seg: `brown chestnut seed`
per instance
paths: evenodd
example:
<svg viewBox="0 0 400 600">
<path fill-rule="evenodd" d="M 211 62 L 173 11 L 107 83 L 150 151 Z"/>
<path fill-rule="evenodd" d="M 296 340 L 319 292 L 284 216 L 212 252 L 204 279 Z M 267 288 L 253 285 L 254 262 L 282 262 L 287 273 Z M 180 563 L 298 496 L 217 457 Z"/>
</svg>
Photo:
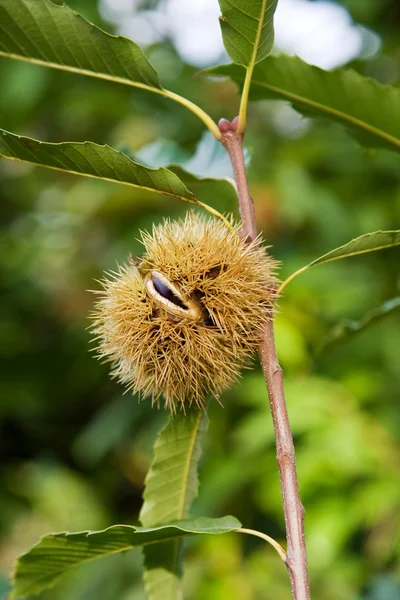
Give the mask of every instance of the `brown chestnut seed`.
<svg viewBox="0 0 400 600">
<path fill-rule="evenodd" d="M 157 271 L 153 271 L 145 277 L 145 287 L 148 294 L 158 306 L 165 309 L 167 313 L 196 321 L 204 322 L 207 318 L 206 314 L 196 302 L 187 297 L 183 297 L 177 288 L 163 275 Z"/>
</svg>

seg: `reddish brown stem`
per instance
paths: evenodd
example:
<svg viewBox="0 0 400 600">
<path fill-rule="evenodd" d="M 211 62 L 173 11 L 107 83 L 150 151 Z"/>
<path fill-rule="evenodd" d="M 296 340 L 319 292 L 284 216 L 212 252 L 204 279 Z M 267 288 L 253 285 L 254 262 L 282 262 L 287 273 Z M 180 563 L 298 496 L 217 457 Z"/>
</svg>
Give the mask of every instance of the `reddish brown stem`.
<svg viewBox="0 0 400 600">
<path fill-rule="evenodd" d="M 260 346 L 260 359 L 267 387 L 270 403 L 276 440 L 277 458 L 279 469 L 287 538 L 287 552 L 286 565 L 290 576 L 294 600 L 310 600 L 304 528 L 304 510 L 300 498 L 296 468 L 294 447 L 290 427 L 283 386 L 283 373 L 278 361 L 275 345 L 273 320 L 265 324 L 263 339 Z M 234 127 L 228 128 L 224 120 L 223 127 L 220 127 L 222 134 L 222 142 L 230 157 L 234 171 L 238 194 L 240 211 L 243 225 L 243 238 L 250 240 L 255 239 L 257 234 L 253 201 L 249 193 L 242 146 L 242 136 L 237 134 Z"/>
<path fill-rule="evenodd" d="M 242 230 L 243 237 L 249 241 L 253 240 L 257 236 L 254 206 L 253 200 L 249 192 L 246 170 L 244 160 L 242 142 L 242 136 L 237 134 L 234 130 L 230 129 L 224 131 L 228 124 L 232 125 L 222 118 L 219 123 L 222 134 L 222 142 L 228 153 L 233 167 L 239 200 L 239 208 L 243 227 Z"/>
</svg>

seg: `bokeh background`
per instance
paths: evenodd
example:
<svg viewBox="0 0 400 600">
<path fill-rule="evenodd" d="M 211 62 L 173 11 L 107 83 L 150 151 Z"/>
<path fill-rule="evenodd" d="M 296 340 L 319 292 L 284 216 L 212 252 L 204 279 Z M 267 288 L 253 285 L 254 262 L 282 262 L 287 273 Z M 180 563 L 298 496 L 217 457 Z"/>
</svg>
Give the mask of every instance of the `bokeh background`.
<svg viewBox="0 0 400 600">
<path fill-rule="evenodd" d="M 116 523 L 136 523 L 154 438 L 168 416 L 126 394 L 108 375 L 108 368 L 91 357 L 87 325 L 98 277 L 131 254 L 139 253 L 138 232 L 167 217 L 182 216 L 188 207 L 179 201 L 135 189 L 3 160 L 0 165 L 1 205 L 0 261 L 2 298 L 0 316 L 2 377 L 0 387 L 0 599 L 9 593 L 9 574 L 16 556 L 49 531 L 97 529 Z M 285 373 L 287 395 L 296 448 L 301 492 L 306 509 L 306 528 L 313 595 L 320 600 L 394 600 L 400 598 L 400 405 L 400 322 L 395 313 L 347 341 L 326 345 L 333 327 L 344 320 L 357 320 L 399 294 L 399 249 L 393 249 L 316 267 L 288 285 L 276 323 L 279 356 Z M 336 246 L 369 231 L 398 228 L 400 213 L 400 157 L 392 152 L 363 150 L 339 125 L 302 118 L 282 101 L 251 104 L 247 144 L 250 160 L 249 173 L 259 228 L 282 265 L 282 277 Z M 202 123 L 180 106 L 140 90 L 4 59 L 0 63 L 0 105 L 1 127 L 46 141 L 87 140 L 110 144 L 163 164 L 188 160 L 203 140 L 195 162 L 199 172 L 227 175 L 227 162 L 204 133 Z M 244 374 L 241 383 L 222 398 L 224 407 L 211 404 L 210 425 L 201 465 L 201 488 L 193 513 L 217 516 L 235 514 L 246 527 L 261 530 L 284 542 L 284 528 L 271 420 L 262 376 L 258 365 Z M 219 30 L 217 1 L 69 0 L 69 5 L 108 31 L 124 33 L 144 45 L 165 86 L 196 101 L 215 118 L 235 116 L 239 101 L 233 84 L 194 76 L 199 69 L 226 60 Z M 400 84 L 400 6 L 398 0 L 344 0 L 340 3 L 303 0 L 280 0 L 276 21 L 276 48 L 328 69 L 347 64 L 381 83 Z M 290 600 L 287 571 L 272 549 L 257 539 L 229 535 L 201 538 L 188 544 L 185 577 L 185 598 L 197 600 Z M 61 585 L 42 596 L 45 600 L 143 600 L 139 550 L 93 563 L 66 576 Z M 223 185 L 202 189 L 203 199 L 221 211 L 236 212 L 234 201 Z"/>
</svg>

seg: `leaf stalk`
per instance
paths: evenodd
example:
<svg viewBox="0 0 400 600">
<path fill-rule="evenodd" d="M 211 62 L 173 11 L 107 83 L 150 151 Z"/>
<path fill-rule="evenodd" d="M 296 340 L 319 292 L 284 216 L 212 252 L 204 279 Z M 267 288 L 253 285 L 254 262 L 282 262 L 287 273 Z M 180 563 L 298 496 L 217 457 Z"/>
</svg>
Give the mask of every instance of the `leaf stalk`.
<svg viewBox="0 0 400 600">
<path fill-rule="evenodd" d="M 197 105 L 189 100 L 173 92 L 163 89 L 163 95 L 168 98 L 175 101 L 185 107 L 198 117 L 203 122 L 218 141 L 221 141 L 222 135 L 217 125 L 213 119 L 202 109 Z"/>
<path fill-rule="evenodd" d="M 239 114 L 239 119 L 238 123 L 237 132 L 239 135 L 243 135 L 245 133 L 247 125 L 247 111 L 248 101 L 251 83 L 253 72 L 254 64 L 246 69 L 246 74 L 242 91 L 240 103 Z"/>
<path fill-rule="evenodd" d="M 258 531 L 250 529 L 245 528 L 241 528 L 235 531 L 239 533 L 249 534 L 262 539 L 271 545 L 277 552 L 284 563 L 286 563 L 286 552 L 278 542 L 268 535 Z"/>
</svg>

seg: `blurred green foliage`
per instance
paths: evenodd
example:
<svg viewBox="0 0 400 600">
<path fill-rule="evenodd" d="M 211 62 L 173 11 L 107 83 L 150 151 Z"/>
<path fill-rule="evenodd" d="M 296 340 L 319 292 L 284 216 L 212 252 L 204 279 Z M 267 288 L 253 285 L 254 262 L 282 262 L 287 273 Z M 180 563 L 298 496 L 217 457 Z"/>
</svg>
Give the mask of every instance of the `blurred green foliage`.
<svg viewBox="0 0 400 600">
<path fill-rule="evenodd" d="M 94 302 L 91 292 L 104 271 L 141 252 L 137 232 L 165 218 L 181 216 L 188 207 L 179 201 L 135 189 L 36 168 L 26 164 L 1 161 L 1 207 L 0 261 L 2 296 L 0 318 L 2 379 L 0 385 L 0 599 L 8 593 L 7 579 L 16 556 L 49 531 L 99 529 L 115 523 L 137 523 L 144 478 L 150 462 L 152 444 L 167 415 L 127 395 L 89 353 L 88 315 Z M 399 294 L 399 248 L 319 266 L 295 280 L 284 292 L 276 325 L 279 355 L 285 371 L 287 396 L 296 449 L 301 492 L 306 509 L 306 529 L 313 594 L 321 600 L 394 600 L 400 597 L 399 391 L 400 387 L 400 322 L 395 313 L 341 345 L 319 352 L 327 334 L 341 318 L 357 319 Z M 392 152 L 362 150 L 339 125 L 298 119 L 293 111 L 280 102 L 251 104 L 247 144 L 251 157 L 249 172 L 259 228 L 281 264 L 283 278 L 309 261 L 365 232 L 398 227 L 400 214 L 400 157 Z M 155 143 L 174 158 L 192 156 L 203 133 L 203 124 L 180 106 L 138 90 L 4 59 L 0 63 L 0 124 L 10 131 L 48 141 L 91 140 L 151 156 Z M 236 515 L 246 527 L 262 530 L 283 542 L 284 528 L 272 426 L 263 379 L 257 364 L 223 400 L 223 406 L 212 404 L 200 475 L 201 488 L 194 515 Z M 287 571 L 270 547 L 257 540 L 231 534 L 194 540 L 188 544 L 184 596 L 196 600 L 290 600 Z M 134 551 L 80 569 L 65 578 L 64 585 L 43 595 L 46 600 L 77 600 L 84 598 L 134 600 L 143 599 L 140 553 Z M 171 43 L 163 42 L 146 50 L 169 88 L 194 100 L 215 118 L 235 116 L 238 101 L 233 84 L 194 77 L 195 68 L 184 64 Z M 400 13 L 398 0 L 343 0 L 353 17 L 382 37 L 382 50 L 376 58 L 351 65 L 362 73 L 384 81 L 388 61 L 400 71 Z M 221 211 L 237 213 L 230 194 L 223 187 L 200 198 Z M 96 1 L 73 0 L 69 4 L 90 19 L 110 30 L 97 11 Z"/>
</svg>

